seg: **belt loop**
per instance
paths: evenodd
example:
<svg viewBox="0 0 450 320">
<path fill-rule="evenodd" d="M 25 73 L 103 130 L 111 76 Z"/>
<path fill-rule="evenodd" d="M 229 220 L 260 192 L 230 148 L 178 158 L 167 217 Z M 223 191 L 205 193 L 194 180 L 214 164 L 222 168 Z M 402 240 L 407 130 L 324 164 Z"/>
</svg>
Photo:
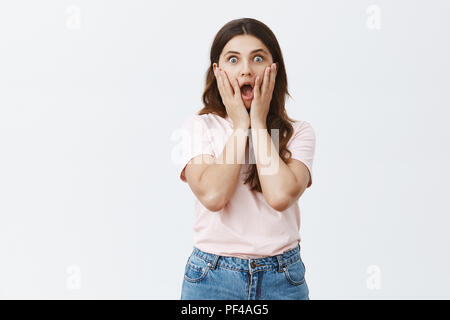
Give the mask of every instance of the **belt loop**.
<svg viewBox="0 0 450 320">
<path fill-rule="evenodd" d="M 208 262 L 208 266 L 213 270 L 215 270 L 217 266 L 218 261 L 220 257 L 219 255 L 213 254 L 214 257 L 212 262 Z"/>
<path fill-rule="evenodd" d="M 278 272 L 280 272 L 284 271 L 284 262 L 282 256 L 282 254 L 278 254 L 280 255 L 276 255 L 276 256 L 278 263 Z"/>
</svg>

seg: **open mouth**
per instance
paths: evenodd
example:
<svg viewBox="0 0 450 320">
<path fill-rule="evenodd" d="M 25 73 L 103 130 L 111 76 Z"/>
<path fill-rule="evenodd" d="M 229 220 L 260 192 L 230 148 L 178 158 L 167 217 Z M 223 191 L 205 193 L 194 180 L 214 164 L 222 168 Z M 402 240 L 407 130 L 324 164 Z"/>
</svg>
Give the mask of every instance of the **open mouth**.
<svg viewBox="0 0 450 320">
<path fill-rule="evenodd" d="M 249 100 L 253 99 L 253 87 L 249 84 L 244 84 L 241 88 L 241 95 L 244 100 Z"/>
</svg>

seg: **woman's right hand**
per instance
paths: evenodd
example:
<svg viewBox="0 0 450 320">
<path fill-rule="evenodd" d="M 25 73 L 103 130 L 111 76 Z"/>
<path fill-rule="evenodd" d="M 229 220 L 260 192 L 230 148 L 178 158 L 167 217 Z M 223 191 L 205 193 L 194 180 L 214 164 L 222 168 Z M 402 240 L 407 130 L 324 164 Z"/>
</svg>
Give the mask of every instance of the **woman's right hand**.
<svg viewBox="0 0 450 320">
<path fill-rule="evenodd" d="M 250 126 L 250 117 L 242 99 L 240 90 L 239 85 L 237 79 L 233 79 L 231 83 L 225 71 L 217 67 L 214 71 L 216 78 L 217 84 L 222 100 L 222 101 L 226 108 L 227 113 L 233 122 L 233 126 L 236 128 L 238 127 L 248 129 Z"/>
</svg>

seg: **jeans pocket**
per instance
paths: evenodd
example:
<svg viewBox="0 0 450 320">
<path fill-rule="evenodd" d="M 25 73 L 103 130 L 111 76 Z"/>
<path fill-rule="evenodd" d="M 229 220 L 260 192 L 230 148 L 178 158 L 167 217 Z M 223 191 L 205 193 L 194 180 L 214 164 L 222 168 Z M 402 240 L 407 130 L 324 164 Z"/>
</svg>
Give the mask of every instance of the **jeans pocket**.
<svg viewBox="0 0 450 320">
<path fill-rule="evenodd" d="M 290 264 L 286 265 L 283 269 L 284 269 L 284 273 L 289 283 L 295 286 L 302 285 L 305 281 L 305 267 L 301 258 L 296 261 Z"/>
<path fill-rule="evenodd" d="M 185 271 L 184 278 L 187 282 L 197 283 L 203 280 L 206 276 L 210 269 L 209 265 L 206 261 L 199 257 L 193 254 L 189 257 L 185 267 Z"/>
</svg>

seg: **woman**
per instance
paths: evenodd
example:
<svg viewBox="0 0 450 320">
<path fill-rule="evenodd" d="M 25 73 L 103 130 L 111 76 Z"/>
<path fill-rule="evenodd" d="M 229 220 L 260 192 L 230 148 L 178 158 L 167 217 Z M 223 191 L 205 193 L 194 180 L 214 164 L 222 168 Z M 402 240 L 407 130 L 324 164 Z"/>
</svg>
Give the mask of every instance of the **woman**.
<svg viewBox="0 0 450 320">
<path fill-rule="evenodd" d="M 243 18 L 228 22 L 217 34 L 213 42 L 210 55 L 211 63 L 206 75 L 206 86 L 203 96 L 204 107 L 197 114 L 185 119 L 184 129 L 187 134 L 182 144 L 183 154 L 178 172 L 182 181 L 187 182 L 195 196 L 194 248 L 186 263 L 181 295 L 181 299 L 257 299 L 309 299 L 309 291 L 305 279 L 305 267 L 300 255 L 300 213 L 297 201 L 306 188 L 312 185 L 311 171 L 315 146 L 315 132 L 307 121 L 295 121 L 287 116 L 285 108 L 285 96 L 289 94 L 287 88 L 287 78 L 281 50 L 274 34 L 265 24 L 255 19 Z"/>
</svg>

